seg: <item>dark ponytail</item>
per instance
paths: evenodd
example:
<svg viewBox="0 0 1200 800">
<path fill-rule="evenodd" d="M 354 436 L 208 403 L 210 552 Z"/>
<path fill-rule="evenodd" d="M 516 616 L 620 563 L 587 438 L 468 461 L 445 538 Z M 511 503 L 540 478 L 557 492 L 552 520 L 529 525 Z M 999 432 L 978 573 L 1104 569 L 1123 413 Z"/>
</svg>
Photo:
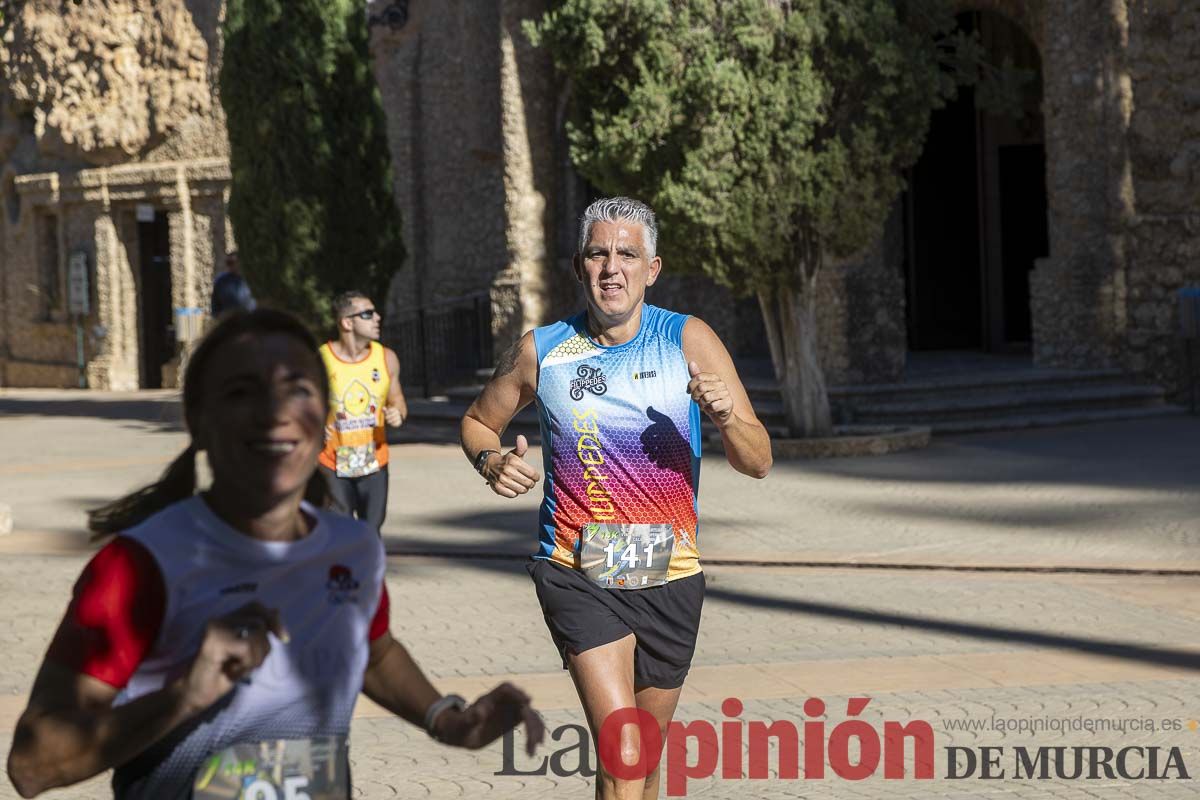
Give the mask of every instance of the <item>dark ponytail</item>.
<svg viewBox="0 0 1200 800">
<path fill-rule="evenodd" d="M 104 506 L 88 511 L 88 528 L 97 538 L 129 529 L 161 510 L 174 503 L 192 496 L 196 489 L 195 447 L 191 444 L 169 465 L 157 482 L 144 487 Z"/>
<path fill-rule="evenodd" d="M 183 412 L 189 429 L 194 430 L 193 422 L 202 405 L 204 378 L 208 363 L 223 343 L 245 334 L 258 335 L 283 334 L 301 341 L 316 360 L 320 394 L 328 402 L 328 377 L 317 351 L 317 343 L 311 332 L 294 316 L 288 313 L 267 308 L 260 308 L 253 311 L 230 313 L 202 340 L 188 361 L 183 386 Z M 170 505 L 193 496 L 196 489 L 195 444 L 190 445 L 171 463 L 158 481 L 104 506 L 88 511 L 88 527 L 97 537 L 121 532 L 137 524 Z M 329 508 L 332 499 L 320 472 L 315 470 L 306 490 L 305 499 L 317 507 Z"/>
</svg>

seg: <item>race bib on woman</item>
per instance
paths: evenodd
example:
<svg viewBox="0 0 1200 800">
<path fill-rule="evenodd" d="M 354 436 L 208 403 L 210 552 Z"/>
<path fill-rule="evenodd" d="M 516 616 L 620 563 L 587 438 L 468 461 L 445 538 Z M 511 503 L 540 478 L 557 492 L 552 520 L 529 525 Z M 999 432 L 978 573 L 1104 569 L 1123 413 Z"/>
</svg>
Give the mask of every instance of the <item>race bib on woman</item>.
<svg viewBox="0 0 1200 800">
<path fill-rule="evenodd" d="M 348 800 L 350 794 L 347 739 L 343 736 L 333 736 L 236 744 L 210 756 L 197 772 L 191 796 L 196 800 Z"/>
<path fill-rule="evenodd" d="M 583 525 L 581 532 L 580 564 L 585 574 L 599 586 L 610 589 L 639 589 L 667 584 L 667 575 L 674 543 L 674 533 L 671 525 L 658 523 L 641 524 L 602 523 L 591 522 Z"/>
</svg>

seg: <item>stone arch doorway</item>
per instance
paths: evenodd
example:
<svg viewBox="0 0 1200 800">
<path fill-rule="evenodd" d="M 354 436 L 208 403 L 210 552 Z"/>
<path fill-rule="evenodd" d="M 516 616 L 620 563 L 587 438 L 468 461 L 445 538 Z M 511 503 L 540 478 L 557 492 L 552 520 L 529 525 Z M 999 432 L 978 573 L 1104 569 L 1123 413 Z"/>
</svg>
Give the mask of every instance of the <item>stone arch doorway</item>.
<svg viewBox="0 0 1200 800">
<path fill-rule="evenodd" d="M 974 89 L 964 88 L 955 100 L 934 113 L 924 152 L 912 171 L 904 202 L 908 345 L 911 350 L 971 350 L 1000 353 L 1030 352 L 1032 343 L 1029 278 L 1035 259 L 1048 255 L 1048 238 L 1041 60 L 1036 45 L 1017 24 L 993 11 L 970 11 L 959 15 L 959 27 L 978 32 L 994 64 L 1010 63 L 1035 74 L 1023 93 L 1020 118 L 1000 116 L 977 109 Z"/>
<path fill-rule="evenodd" d="M 175 355 L 175 334 L 172 307 L 173 289 L 169 217 L 167 213 L 148 204 L 141 204 L 136 216 L 136 245 L 137 263 L 132 266 L 137 287 L 139 387 L 145 389 L 164 389 L 163 368 Z"/>
</svg>

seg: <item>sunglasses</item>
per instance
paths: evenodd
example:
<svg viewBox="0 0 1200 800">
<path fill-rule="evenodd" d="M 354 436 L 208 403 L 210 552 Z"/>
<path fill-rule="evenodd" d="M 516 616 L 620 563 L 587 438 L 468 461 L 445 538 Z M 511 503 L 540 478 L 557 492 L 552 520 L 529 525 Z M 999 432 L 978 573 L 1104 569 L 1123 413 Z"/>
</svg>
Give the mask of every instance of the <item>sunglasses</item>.
<svg viewBox="0 0 1200 800">
<path fill-rule="evenodd" d="M 366 321 L 372 320 L 378 313 L 376 309 L 369 309 L 348 315 L 343 318 L 357 318 Z"/>
</svg>

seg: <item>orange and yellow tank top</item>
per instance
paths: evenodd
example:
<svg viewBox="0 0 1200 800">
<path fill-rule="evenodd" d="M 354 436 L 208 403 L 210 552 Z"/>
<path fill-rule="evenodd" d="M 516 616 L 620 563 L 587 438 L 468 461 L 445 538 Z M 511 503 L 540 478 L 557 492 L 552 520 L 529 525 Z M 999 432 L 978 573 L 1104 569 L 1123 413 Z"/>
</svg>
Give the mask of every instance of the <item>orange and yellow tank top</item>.
<svg viewBox="0 0 1200 800">
<path fill-rule="evenodd" d="M 334 353 L 331 341 L 320 346 L 319 351 L 328 373 L 330 388 L 327 440 L 319 459 L 320 464 L 336 472 L 339 477 L 359 477 L 376 473 L 389 462 L 383 410 L 389 390 L 390 380 L 382 345 L 372 341 L 368 356 L 357 362 L 345 362 Z"/>
</svg>

